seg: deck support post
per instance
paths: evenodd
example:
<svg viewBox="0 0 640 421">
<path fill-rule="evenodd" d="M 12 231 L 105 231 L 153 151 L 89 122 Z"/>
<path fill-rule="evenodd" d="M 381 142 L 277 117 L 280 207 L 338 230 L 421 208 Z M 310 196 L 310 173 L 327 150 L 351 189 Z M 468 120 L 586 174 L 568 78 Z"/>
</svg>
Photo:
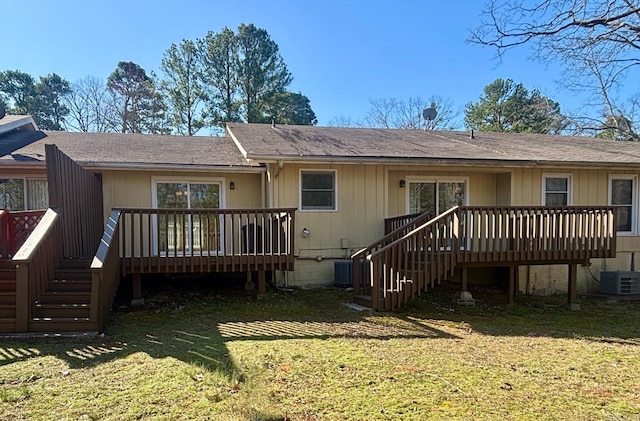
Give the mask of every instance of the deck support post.
<svg viewBox="0 0 640 421">
<path fill-rule="evenodd" d="M 29 268 L 28 264 L 21 264 L 17 266 L 16 273 L 16 324 L 15 328 L 16 332 L 28 332 L 29 316 L 31 303 L 29 298 L 30 294 L 29 287 Z"/>
<path fill-rule="evenodd" d="M 509 291 L 508 304 L 514 304 L 516 295 L 518 290 L 518 266 L 509 266 Z"/>
<path fill-rule="evenodd" d="M 468 277 L 467 268 L 466 266 L 462 266 L 461 271 L 461 290 L 463 291 L 467 291 L 468 287 Z"/>
<path fill-rule="evenodd" d="M 471 306 L 475 306 L 475 299 L 473 299 L 472 294 L 468 290 L 468 270 L 466 266 L 462 266 L 461 271 L 461 290 L 459 298 L 457 298 L 456 302 L 458 305 Z"/>
<path fill-rule="evenodd" d="M 246 274 L 246 280 L 245 285 L 244 287 L 245 291 L 253 291 L 255 288 L 253 282 L 252 273 L 251 271 L 247 271 Z"/>
<path fill-rule="evenodd" d="M 258 294 L 261 295 L 266 294 L 266 273 L 264 270 L 260 270 L 259 272 L 258 270 Z"/>
<path fill-rule="evenodd" d="M 570 263 L 568 266 L 568 302 L 567 306 L 569 310 L 573 310 L 575 311 L 580 310 L 580 305 L 577 301 L 577 263 Z"/>
<path fill-rule="evenodd" d="M 144 300 L 142 296 L 142 286 L 141 277 L 140 273 L 132 273 L 132 300 L 131 305 L 140 305 L 144 304 Z"/>
</svg>

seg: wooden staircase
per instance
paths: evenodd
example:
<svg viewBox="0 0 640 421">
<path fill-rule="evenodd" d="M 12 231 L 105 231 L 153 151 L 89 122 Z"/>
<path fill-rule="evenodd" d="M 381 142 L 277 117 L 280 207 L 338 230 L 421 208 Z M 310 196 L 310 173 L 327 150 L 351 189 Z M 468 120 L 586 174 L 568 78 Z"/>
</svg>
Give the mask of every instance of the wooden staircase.
<svg viewBox="0 0 640 421">
<path fill-rule="evenodd" d="M 29 322 L 29 330 L 35 332 L 49 332 L 88 331 L 96 329 L 95 322 L 90 319 L 91 307 L 91 288 L 92 284 L 89 259 L 78 259 L 70 260 L 66 259 L 61 261 L 59 267 L 55 269 L 53 279 L 48 282 L 44 291 L 40 294 L 40 298 L 32 304 L 31 314 L 32 316 Z"/>
<path fill-rule="evenodd" d="M 576 273 L 578 264 L 586 264 L 591 258 L 614 258 L 616 253 L 615 208 L 608 206 L 579 207 L 575 206 L 553 207 L 534 206 L 520 207 L 486 207 L 456 206 L 430 220 L 421 215 L 396 229 L 381 239 L 353 255 L 353 275 L 354 301 L 379 311 L 393 310 L 403 306 L 417 295 L 433 288 L 444 280 L 453 277 L 455 268 L 461 268 L 461 291 L 467 291 L 467 267 L 501 266 L 510 268 L 510 301 L 515 293 L 518 265 L 531 265 L 567 264 L 569 268 L 568 290 L 570 304 L 576 301 Z"/>
<path fill-rule="evenodd" d="M 0 259 L 0 331 L 4 331 L 11 330 L 15 324 L 16 312 L 16 272 L 14 263 L 7 259 Z"/>
</svg>

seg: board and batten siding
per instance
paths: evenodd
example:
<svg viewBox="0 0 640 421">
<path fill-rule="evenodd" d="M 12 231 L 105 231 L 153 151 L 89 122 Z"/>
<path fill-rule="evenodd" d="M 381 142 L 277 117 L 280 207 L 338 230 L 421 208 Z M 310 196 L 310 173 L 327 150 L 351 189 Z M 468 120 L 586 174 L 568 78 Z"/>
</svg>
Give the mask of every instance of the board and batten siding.
<svg viewBox="0 0 640 421">
<path fill-rule="evenodd" d="M 210 178 L 214 180 L 224 179 L 224 184 L 226 204 L 225 208 L 262 208 L 262 185 L 260 173 L 188 172 L 164 171 L 142 171 L 110 170 L 102 172 L 103 182 L 103 191 L 104 211 L 105 219 L 109 216 L 112 208 L 152 208 L 152 199 L 153 179 L 188 180 L 205 180 Z M 234 190 L 229 190 L 229 184 L 232 180 L 236 186 Z"/>
<path fill-rule="evenodd" d="M 333 281 L 334 261 L 349 258 L 353 252 L 369 244 L 384 235 L 385 202 L 386 203 L 384 183 L 385 173 L 384 167 L 377 165 L 353 165 L 285 164 L 276 179 L 272 174 L 274 207 L 300 207 L 300 173 L 304 170 L 336 170 L 337 211 L 310 211 L 298 210 L 296 214 L 295 240 L 296 254 L 295 272 L 289 280 L 298 284 L 326 284 Z M 302 231 L 306 227 L 310 233 L 309 237 L 302 237 Z"/>
<path fill-rule="evenodd" d="M 542 205 L 543 176 L 554 174 L 570 174 L 572 181 L 572 205 L 580 206 L 607 205 L 609 200 L 609 180 L 611 175 L 634 175 L 640 177 L 639 171 L 598 168 L 569 169 L 554 167 L 540 168 L 518 168 L 512 170 L 511 188 L 512 205 Z M 617 255 L 615 259 L 592 259 L 590 267 L 580 266 L 578 270 L 578 289 L 581 293 L 598 291 L 598 283 L 594 278 L 598 278 L 600 271 L 607 270 L 630 270 L 633 253 L 638 263 L 636 270 L 640 269 L 640 236 L 634 236 L 618 236 L 617 243 Z M 546 266 L 526 266 L 520 268 L 520 291 L 535 294 L 547 294 L 567 291 L 567 265 L 548 265 Z M 640 206 L 636 202 L 636 211 L 640 210 Z M 640 219 L 640 215 L 634 216 Z"/>
<path fill-rule="evenodd" d="M 416 166 L 398 169 L 393 167 L 388 170 L 388 181 L 389 203 L 387 216 L 395 216 L 408 214 L 407 199 L 409 180 L 415 180 L 419 179 L 430 180 L 440 180 L 465 179 L 468 183 L 467 187 L 468 199 L 467 205 L 476 206 L 493 206 L 497 205 L 496 199 L 497 183 L 497 178 L 499 174 L 471 172 L 467 169 L 463 168 L 450 168 L 446 171 L 430 169 L 424 166 Z M 406 184 L 404 188 L 399 187 L 401 180 L 405 180 Z"/>
</svg>

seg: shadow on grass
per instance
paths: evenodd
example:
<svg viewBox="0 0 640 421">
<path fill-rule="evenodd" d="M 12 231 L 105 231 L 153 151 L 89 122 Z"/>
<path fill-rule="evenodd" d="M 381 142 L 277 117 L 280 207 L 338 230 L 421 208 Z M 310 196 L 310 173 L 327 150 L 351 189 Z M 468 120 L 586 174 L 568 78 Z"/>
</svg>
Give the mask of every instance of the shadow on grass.
<svg viewBox="0 0 640 421">
<path fill-rule="evenodd" d="M 67 362 L 70 368 L 91 367 L 142 352 L 153 358 L 172 358 L 223 374 L 231 379 L 241 379 L 242 375 L 230 357 L 227 344 L 236 341 L 269 341 L 344 338 L 389 340 L 398 338 L 453 339 L 457 337 L 435 326 L 413 322 L 410 318 L 393 315 L 374 315 L 370 312 L 357 312 L 342 305 L 350 299 L 350 294 L 340 290 L 297 290 L 291 293 L 273 291 L 263 299 L 237 291 L 211 289 L 197 292 L 186 292 L 168 288 L 155 292 L 147 301 L 145 308 L 120 308 L 114 311 L 105 335 L 94 339 L 41 339 L 25 341 L 7 340 L 0 342 L 0 366 L 39 356 L 54 356 Z"/>
<path fill-rule="evenodd" d="M 431 293 L 420 296 L 399 312 L 397 316 L 404 316 L 416 318 L 429 318 L 467 325 L 469 329 L 477 333 L 494 336 L 534 336 L 556 338 L 576 338 L 599 342 L 606 342 L 630 345 L 640 345 L 640 326 L 637 322 L 640 317 L 640 299 L 595 295 L 579 296 L 580 311 L 570 311 L 566 306 L 566 294 L 542 296 L 518 295 L 515 304 L 508 305 L 506 293 L 497 289 L 480 289 L 475 292 L 476 306 L 468 307 L 454 305 L 452 298 L 458 285 L 449 284 Z"/>
<path fill-rule="evenodd" d="M 168 289 L 157 292 L 147 300 L 145 309 L 125 308 L 114 311 L 105 336 L 90 340 L 73 340 L 67 339 L 0 342 L 0 365 L 40 356 L 54 356 L 66 361 L 71 368 L 89 367 L 142 352 L 153 358 L 172 358 L 223 374 L 231 379 L 243 379 L 229 354 L 227 344 L 236 341 L 270 341 L 344 338 L 348 340 L 369 339 L 388 340 L 401 338 L 412 339 L 464 339 L 463 331 L 495 336 L 544 336 L 558 338 L 587 338 L 591 340 L 640 345 L 640 328 L 637 323 L 640 313 L 640 304 L 633 302 L 617 303 L 588 299 L 582 299 L 582 311 L 570 312 L 554 304 L 537 306 L 535 301 L 521 298 L 516 305 L 508 306 L 496 292 L 476 295 L 477 307 L 460 307 L 452 305 L 450 293 L 445 290 L 420 296 L 407 307 L 395 313 L 355 312 L 341 304 L 350 300 L 350 294 L 339 290 L 297 290 L 292 293 L 271 292 L 262 301 L 241 292 L 212 289 L 195 292 L 186 288 L 187 293 Z M 547 299 L 561 301 L 564 297 Z"/>
</svg>

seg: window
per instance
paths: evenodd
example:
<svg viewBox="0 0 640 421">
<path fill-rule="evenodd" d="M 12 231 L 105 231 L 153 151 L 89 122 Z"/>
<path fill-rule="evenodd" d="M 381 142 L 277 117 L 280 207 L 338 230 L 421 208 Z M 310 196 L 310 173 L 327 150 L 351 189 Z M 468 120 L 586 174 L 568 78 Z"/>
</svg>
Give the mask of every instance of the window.
<svg viewBox="0 0 640 421">
<path fill-rule="evenodd" d="M 434 216 L 443 213 L 455 205 L 466 205 L 466 181 L 445 181 L 436 180 L 432 181 L 409 181 L 408 186 L 409 213 L 413 213 L 430 211 Z"/>
<path fill-rule="evenodd" d="M 615 207 L 616 217 L 616 228 L 619 233 L 635 234 L 636 230 L 636 178 L 633 176 L 612 176 L 610 179 L 609 204 Z"/>
<path fill-rule="evenodd" d="M 337 210 L 336 195 L 336 171 L 301 171 L 300 182 L 301 186 L 300 199 L 300 210 Z"/>
<path fill-rule="evenodd" d="M 35 210 L 47 209 L 48 205 L 48 192 L 47 181 L 43 179 L 17 178 L 4 178 L 0 180 L 0 209 L 6 209 L 12 211 Z"/>
<path fill-rule="evenodd" d="M 556 175 L 552 174 L 550 175 L 543 175 L 542 205 L 549 206 L 566 206 L 570 205 L 572 200 L 571 193 L 571 175 Z"/>
<path fill-rule="evenodd" d="M 220 250 L 223 243 L 221 222 L 218 215 L 202 214 L 177 214 L 161 215 L 154 220 L 159 241 L 159 253 L 175 253 L 186 250 L 213 252 Z M 222 183 L 209 181 L 161 181 L 154 181 L 154 206 L 161 209 L 220 209 L 222 202 L 221 192 Z"/>
</svg>

